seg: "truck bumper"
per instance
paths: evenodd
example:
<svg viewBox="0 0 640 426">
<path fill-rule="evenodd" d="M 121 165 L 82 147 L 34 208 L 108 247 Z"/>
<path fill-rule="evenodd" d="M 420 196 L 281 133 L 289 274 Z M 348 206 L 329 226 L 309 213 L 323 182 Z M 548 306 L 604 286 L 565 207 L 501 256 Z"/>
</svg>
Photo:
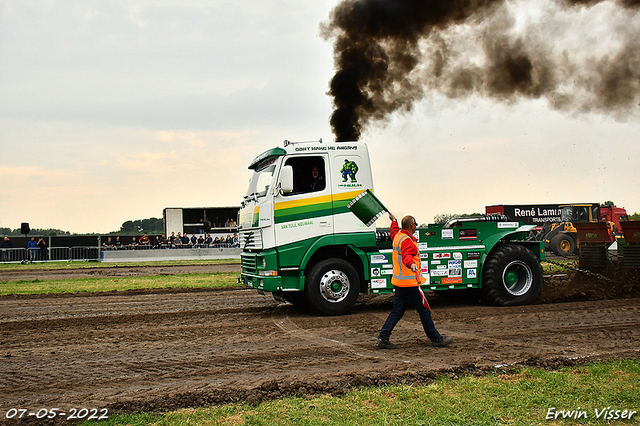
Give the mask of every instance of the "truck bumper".
<svg viewBox="0 0 640 426">
<path fill-rule="evenodd" d="M 281 277 L 268 277 L 252 274 L 242 273 L 241 278 L 242 284 L 248 287 L 271 292 L 278 291 L 282 289 L 281 281 Z"/>
<path fill-rule="evenodd" d="M 248 287 L 270 292 L 293 290 L 304 290 L 304 275 L 303 271 L 297 269 L 284 270 L 278 267 L 277 251 L 273 250 L 266 250 L 258 253 L 247 252 L 241 253 L 241 266 L 242 270 L 240 279 L 242 284 Z"/>
</svg>

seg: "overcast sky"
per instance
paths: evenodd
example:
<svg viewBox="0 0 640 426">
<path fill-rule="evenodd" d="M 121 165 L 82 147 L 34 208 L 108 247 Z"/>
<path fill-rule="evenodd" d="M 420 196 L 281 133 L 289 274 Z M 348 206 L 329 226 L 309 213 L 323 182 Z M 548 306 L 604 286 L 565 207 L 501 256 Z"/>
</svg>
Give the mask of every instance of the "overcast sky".
<svg viewBox="0 0 640 426">
<path fill-rule="evenodd" d="M 328 20 L 336 0 L 320 0 L 316 2 L 248 0 L 237 2 L 212 0 L 42 1 L 6 0 L 0 3 L 0 146 L 3 160 L 0 166 L 0 227 L 19 228 L 21 222 L 29 222 L 32 228 L 57 228 L 79 233 L 116 231 L 124 221 L 161 216 L 164 207 L 239 206 L 250 176 L 247 166 L 260 152 L 289 140 L 333 139 L 329 123 L 332 107 L 327 86 L 334 73 L 331 41 L 321 38 L 319 25 Z M 449 99 L 436 91 L 429 94 L 407 114 L 397 114 L 368 128 L 361 137 L 370 146 L 376 194 L 396 215 L 413 214 L 421 222 L 430 222 L 435 214 L 483 212 L 485 205 L 523 203 L 614 202 L 632 213 L 640 210 L 640 114 L 634 110 L 622 117 L 598 113 L 568 113 L 553 110 L 546 99 L 526 100 L 507 104 L 475 97 Z M 581 31 L 615 33 L 615 25 L 601 22 Z M 416 177 L 411 181 L 402 180 L 407 164 Z M 637 12 L 624 24 L 640 26 Z"/>
</svg>

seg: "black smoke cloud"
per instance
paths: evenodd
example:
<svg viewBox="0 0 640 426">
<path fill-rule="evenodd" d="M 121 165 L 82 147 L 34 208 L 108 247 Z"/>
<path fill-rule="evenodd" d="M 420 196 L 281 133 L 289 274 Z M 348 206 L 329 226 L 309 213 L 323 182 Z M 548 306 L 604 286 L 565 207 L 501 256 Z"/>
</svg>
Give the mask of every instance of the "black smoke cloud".
<svg viewBox="0 0 640 426">
<path fill-rule="evenodd" d="M 549 25 L 545 20 L 523 31 L 512 3 L 502 0 L 344 0 L 332 11 L 329 22 L 322 25 L 321 30 L 325 38 L 333 40 L 336 72 L 330 83 L 329 94 L 333 97 L 334 111 L 330 121 L 337 141 L 357 140 L 365 127 L 373 120 L 383 120 L 396 111 L 410 111 L 414 102 L 432 93 L 441 93 L 451 98 L 460 98 L 476 95 L 513 103 L 522 98 L 546 98 L 552 108 L 579 113 L 598 111 L 622 118 L 637 113 L 640 89 L 640 39 L 637 26 L 615 26 L 617 51 L 597 54 L 590 51 L 590 46 L 582 46 L 581 53 L 577 54 L 569 49 L 553 49 L 554 37 L 570 36 L 572 16 L 607 2 L 594 0 L 547 0 L 566 15 L 564 24 L 560 25 L 554 17 Z M 640 0 L 618 0 L 611 9 L 635 20 L 640 10 Z"/>
</svg>

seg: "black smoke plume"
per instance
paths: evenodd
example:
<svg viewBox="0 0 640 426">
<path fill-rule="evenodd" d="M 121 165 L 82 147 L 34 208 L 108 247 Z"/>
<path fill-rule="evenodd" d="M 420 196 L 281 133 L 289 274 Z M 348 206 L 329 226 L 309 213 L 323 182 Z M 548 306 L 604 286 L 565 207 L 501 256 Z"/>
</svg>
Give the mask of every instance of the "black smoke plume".
<svg viewBox="0 0 640 426">
<path fill-rule="evenodd" d="M 617 51 L 597 54 L 589 51 L 590 46 L 584 46 L 578 57 L 569 49 L 554 49 L 553 37 L 566 35 L 575 14 L 611 1 L 583 0 L 547 0 L 548 4 L 559 10 L 551 18 L 523 31 L 511 3 L 504 0 L 343 0 L 332 12 L 328 23 L 323 24 L 322 31 L 325 38 L 334 40 L 334 57 L 336 72 L 330 83 L 329 94 L 333 97 L 334 111 L 330 121 L 337 141 L 357 140 L 364 128 L 373 120 L 383 120 L 396 111 L 410 111 L 414 102 L 432 93 L 440 93 L 452 98 L 476 95 L 513 103 L 521 98 L 546 98 L 552 108 L 580 113 L 596 111 L 623 117 L 637 113 L 640 89 L 640 39 L 638 17 L 640 0 L 619 0 L 607 10 L 622 11 L 633 25 L 617 25 Z M 566 14 L 564 25 L 560 25 L 556 16 Z"/>
</svg>

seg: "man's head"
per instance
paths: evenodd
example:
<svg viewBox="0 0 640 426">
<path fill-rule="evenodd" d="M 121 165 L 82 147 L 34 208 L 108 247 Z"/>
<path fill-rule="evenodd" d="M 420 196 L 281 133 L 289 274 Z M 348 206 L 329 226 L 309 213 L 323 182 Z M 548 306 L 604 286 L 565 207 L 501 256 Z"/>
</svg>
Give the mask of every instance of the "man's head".
<svg viewBox="0 0 640 426">
<path fill-rule="evenodd" d="M 320 174 L 319 169 L 317 166 L 313 166 L 311 172 L 314 179 L 318 178 Z"/>
<path fill-rule="evenodd" d="M 402 225 L 402 229 L 407 231 L 413 234 L 413 233 L 417 227 L 417 223 L 414 217 L 409 215 L 408 215 L 403 218 L 401 223 Z"/>
</svg>

